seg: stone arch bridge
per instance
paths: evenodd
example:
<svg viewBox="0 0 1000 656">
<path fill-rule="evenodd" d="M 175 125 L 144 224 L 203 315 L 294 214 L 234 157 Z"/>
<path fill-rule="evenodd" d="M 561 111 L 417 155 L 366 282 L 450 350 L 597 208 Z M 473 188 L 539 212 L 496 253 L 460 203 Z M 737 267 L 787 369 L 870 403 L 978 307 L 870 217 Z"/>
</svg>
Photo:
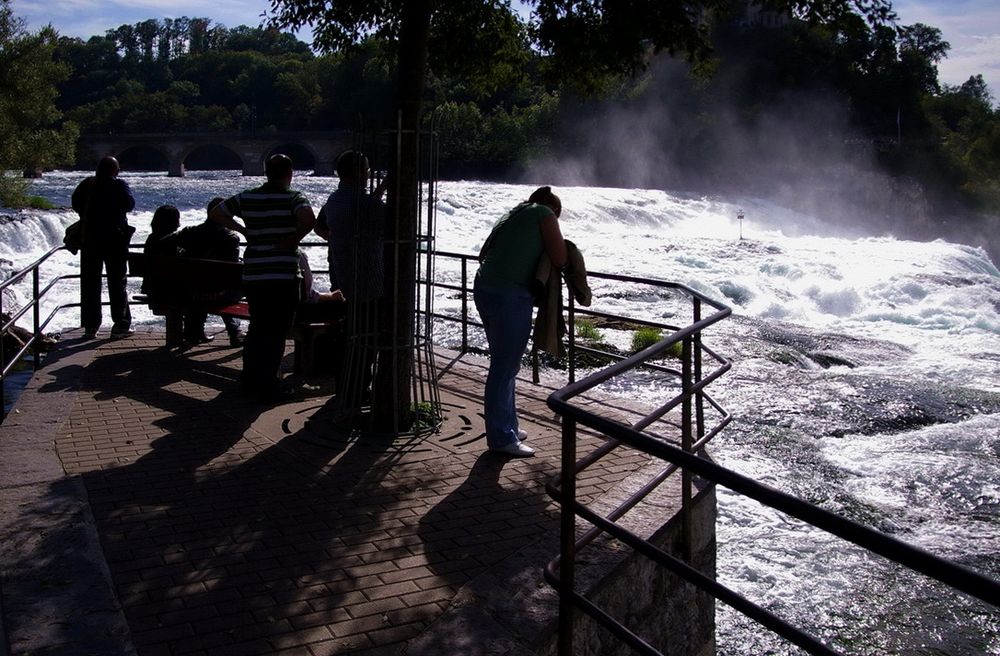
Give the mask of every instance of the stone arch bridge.
<svg viewBox="0 0 1000 656">
<path fill-rule="evenodd" d="M 251 135 L 239 133 L 144 133 L 100 135 L 94 134 L 82 135 L 78 142 L 78 163 L 82 166 L 96 166 L 97 160 L 106 155 L 122 156 L 136 150 L 155 151 L 167 164 L 168 176 L 184 177 L 186 160 L 194 154 L 207 149 L 228 151 L 230 159 L 239 161 L 244 175 L 263 175 L 265 159 L 276 152 L 288 153 L 298 162 L 303 162 L 296 168 L 309 169 L 306 165 L 311 156 L 314 175 L 333 175 L 336 157 L 354 143 L 354 133 L 345 130 L 325 132 L 298 132 L 257 134 Z"/>
</svg>

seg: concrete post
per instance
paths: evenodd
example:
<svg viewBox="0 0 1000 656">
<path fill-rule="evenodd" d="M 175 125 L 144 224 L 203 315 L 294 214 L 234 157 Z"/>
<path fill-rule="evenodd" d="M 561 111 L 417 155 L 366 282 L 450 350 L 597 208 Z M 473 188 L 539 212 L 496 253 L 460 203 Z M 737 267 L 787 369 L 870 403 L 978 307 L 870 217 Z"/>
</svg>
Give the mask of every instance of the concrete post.
<svg viewBox="0 0 1000 656">
<path fill-rule="evenodd" d="M 243 167 L 242 174 L 245 176 L 264 176 L 264 163 L 258 158 L 250 158 L 252 159 L 243 158 Z"/>
<path fill-rule="evenodd" d="M 332 160 L 317 160 L 314 167 L 313 174 L 315 176 L 333 177 L 335 168 L 335 162 Z"/>
</svg>

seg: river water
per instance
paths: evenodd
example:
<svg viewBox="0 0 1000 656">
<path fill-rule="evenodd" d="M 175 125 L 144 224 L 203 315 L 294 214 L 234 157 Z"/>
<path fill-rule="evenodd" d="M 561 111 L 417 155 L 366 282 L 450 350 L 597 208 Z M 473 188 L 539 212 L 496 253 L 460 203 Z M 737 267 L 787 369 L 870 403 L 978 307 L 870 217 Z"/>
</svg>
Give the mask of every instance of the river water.
<svg viewBox="0 0 1000 656">
<path fill-rule="evenodd" d="M 712 198 L 664 191 L 579 187 L 558 189 L 564 203 L 563 232 L 584 251 L 589 269 L 682 282 L 734 308 L 734 316 L 711 330 L 705 341 L 735 364 L 732 371 L 712 387 L 713 395 L 736 419 L 712 444 L 711 453 L 721 464 L 974 569 L 1000 578 L 1000 273 L 982 250 L 943 241 L 924 243 L 863 235 L 839 236 L 817 218 L 753 198 Z M 847 652 L 862 654 L 1000 654 L 1000 611 L 863 553 L 838 540 L 719 489 L 718 576 L 721 581 Z M 463 181 L 440 183 L 435 244 L 439 250 L 476 254 L 494 219 L 532 191 L 525 186 Z M 126 174 L 139 203 L 130 220 L 138 229 L 133 242 L 143 242 L 154 209 L 165 202 L 179 206 L 185 226 L 203 220 L 205 203 L 214 195 L 227 196 L 255 182 L 232 172 L 192 172 L 184 179 L 155 174 Z M 14 213 L 0 224 L 0 277 L 29 263 L 59 241 L 72 211 Z M 793 654 L 799 651 L 719 604 L 719 654 Z M 670 311 L 651 290 L 604 282 L 594 285 L 596 308 L 621 314 L 670 321 Z M 54 172 L 34 183 L 34 192 L 65 206 L 81 173 Z M 336 183 L 335 179 L 302 176 L 294 182 L 318 208 Z M 76 259 L 62 252 L 43 271 L 43 278 L 76 272 Z M 76 301 L 74 282 L 59 286 L 50 304 Z M 78 315 L 72 311 L 57 314 L 52 330 L 78 326 Z M 649 393 L 648 381 L 631 380 L 618 391 L 633 396 Z M 456 347 L 457 331 L 442 325 L 434 340 Z M 435 300 L 438 311 L 456 311 L 458 300 L 445 295 Z M 307 250 L 315 268 L 326 268 L 323 248 Z M 27 290 L 21 287 L 5 300 L 5 308 L 23 301 Z M 455 277 L 454 267 L 439 259 L 439 276 Z M 628 341 L 611 329 L 604 336 L 611 343 Z M 136 307 L 136 322 L 156 321 Z"/>
</svg>

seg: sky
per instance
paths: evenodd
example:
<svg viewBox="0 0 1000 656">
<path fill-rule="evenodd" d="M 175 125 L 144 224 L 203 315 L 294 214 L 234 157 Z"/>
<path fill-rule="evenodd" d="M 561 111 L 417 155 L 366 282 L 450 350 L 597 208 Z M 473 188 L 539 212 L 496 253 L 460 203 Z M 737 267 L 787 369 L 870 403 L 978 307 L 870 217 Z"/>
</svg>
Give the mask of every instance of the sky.
<svg viewBox="0 0 1000 656">
<path fill-rule="evenodd" d="M 184 16 L 209 18 L 228 27 L 243 25 L 257 25 L 271 5 L 267 0 L 167 0 L 12 0 L 13 13 L 26 21 L 31 30 L 51 23 L 61 35 L 85 38 L 106 33 L 107 29 L 148 19 Z M 919 22 L 942 29 L 943 38 L 953 46 L 947 58 L 939 64 L 939 81 L 952 85 L 960 84 L 980 72 L 991 89 L 995 100 L 1000 101 L 1000 0 L 894 0 L 893 5 L 903 26 Z M 306 42 L 311 38 L 307 31 L 298 35 Z"/>
</svg>

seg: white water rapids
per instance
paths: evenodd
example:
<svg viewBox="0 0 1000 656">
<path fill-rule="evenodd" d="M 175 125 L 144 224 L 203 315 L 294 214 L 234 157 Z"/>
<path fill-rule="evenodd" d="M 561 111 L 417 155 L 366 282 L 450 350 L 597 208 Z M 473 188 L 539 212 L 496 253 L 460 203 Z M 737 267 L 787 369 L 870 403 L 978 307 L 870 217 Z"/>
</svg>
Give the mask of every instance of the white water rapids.
<svg viewBox="0 0 1000 656">
<path fill-rule="evenodd" d="M 840 238 L 814 218 L 752 198 L 715 199 L 653 190 L 561 187 L 563 232 L 583 250 L 590 270 L 682 282 L 732 307 L 735 315 L 704 337 L 712 348 L 734 362 L 733 370 L 712 388 L 713 397 L 736 416 L 734 422 L 712 443 L 711 453 L 721 464 L 979 571 L 1000 578 L 1000 273 L 982 250 L 943 241 L 921 243 L 885 237 Z M 770 510 L 719 489 L 718 579 L 846 652 L 865 654 L 1000 654 L 1000 609 L 975 602 Z M 438 250 L 475 254 L 497 216 L 530 193 L 531 187 L 468 181 L 440 183 L 436 233 Z M 213 196 L 227 196 L 256 182 L 232 172 L 192 173 L 182 179 L 156 174 L 126 174 L 139 204 L 129 219 L 138 229 L 132 243 L 143 243 L 154 208 L 166 202 L 179 206 L 185 226 L 203 220 L 205 203 Z M 0 278 L 30 263 L 61 240 L 63 228 L 76 218 L 70 210 L 21 212 L 0 223 Z M 799 651 L 719 603 L 717 617 L 719 654 L 791 654 Z M 606 312 L 669 321 L 656 293 L 602 280 L 594 284 L 595 302 Z M 66 206 L 81 173 L 55 172 L 34 183 L 34 192 Z M 319 208 L 337 180 L 302 176 L 293 181 Z M 63 252 L 43 269 L 43 280 L 77 271 L 77 259 Z M 47 306 L 76 301 L 74 282 L 59 286 Z M 49 330 L 78 326 L 78 315 L 72 310 L 58 314 Z M 6 309 L 23 303 L 31 288 L 21 285 L 3 302 Z M 434 338 L 454 348 L 458 333 L 445 326 Z M 323 248 L 307 251 L 316 268 L 326 268 Z M 458 302 L 444 295 L 438 309 L 454 310 Z M 641 379 L 621 392 L 644 393 Z M 136 307 L 137 322 L 157 320 Z M 441 276 L 454 276 L 454 270 L 440 263 Z M 746 212 L 742 227 L 735 218 L 738 207 Z M 608 330 L 608 342 L 626 340 Z"/>
</svg>

